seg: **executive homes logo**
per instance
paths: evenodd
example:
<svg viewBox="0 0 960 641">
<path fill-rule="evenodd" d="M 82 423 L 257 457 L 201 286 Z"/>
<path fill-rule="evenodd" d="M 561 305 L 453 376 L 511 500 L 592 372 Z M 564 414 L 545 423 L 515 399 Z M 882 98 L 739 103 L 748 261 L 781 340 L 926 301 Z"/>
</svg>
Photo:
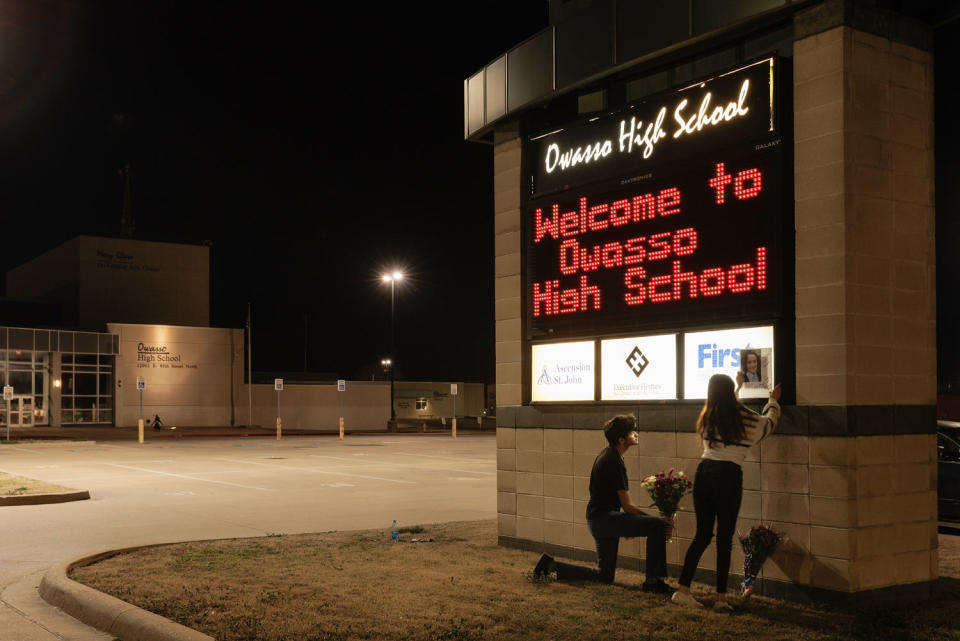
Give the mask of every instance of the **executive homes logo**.
<svg viewBox="0 0 960 641">
<path fill-rule="evenodd" d="M 649 360 L 643 353 L 636 345 L 632 350 L 625 361 L 628 366 L 638 379 L 649 364 Z"/>
</svg>

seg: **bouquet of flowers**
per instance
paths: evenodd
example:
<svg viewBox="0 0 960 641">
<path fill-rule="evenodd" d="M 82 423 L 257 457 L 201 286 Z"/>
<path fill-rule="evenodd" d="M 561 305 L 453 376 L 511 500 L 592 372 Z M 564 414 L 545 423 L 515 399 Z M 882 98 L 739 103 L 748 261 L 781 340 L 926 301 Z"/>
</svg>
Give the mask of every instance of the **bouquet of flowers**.
<svg viewBox="0 0 960 641">
<path fill-rule="evenodd" d="M 667 532 L 667 541 L 672 540 L 673 529 L 672 524 L 672 519 L 678 508 L 679 502 L 685 493 L 692 488 L 692 484 L 684 472 L 680 471 L 674 475 L 675 468 L 670 468 L 668 472 L 651 475 L 643 479 L 641 486 L 649 492 L 654 505 L 658 509 L 662 517 L 671 524 Z"/>
<path fill-rule="evenodd" d="M 741 586 L 742 595 L 747 598 L 752 594 L 754 587 L 754 582 L 760 571 L 763 564 L 784 537 L 766 526 L 758 525 L 751 528 L 747 536 L 738 537 L 744 553 L 744 580 Z"/>
</svg>

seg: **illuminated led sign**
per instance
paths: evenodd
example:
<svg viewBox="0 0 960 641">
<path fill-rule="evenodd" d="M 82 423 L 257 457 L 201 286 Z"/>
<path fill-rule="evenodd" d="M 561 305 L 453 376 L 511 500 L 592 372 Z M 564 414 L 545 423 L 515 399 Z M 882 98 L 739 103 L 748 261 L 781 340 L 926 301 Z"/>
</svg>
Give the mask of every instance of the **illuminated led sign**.
<svg viewBox="0 0 960 641">
<path fill-rule="evenodd" d="M 677 398 L 676 376 L 677 372 L 677 334 L 601 340 L 601 400 L 607 401 L 628 400 L 671 400 Z"/>
<path fill-rule="evenodd" d="M 704 81 L 655 97 L 617 113 L 593 119 L 586 123 L 536 136 L 530 141 L 531 156 L 536 162 L 531 178 L 532 195 L 540 195 L 603 178 L 639 172 L 654 164 L 669 162 L 770 134 L 776 129 L 774 102 L 775 59 L 768 58 Z"/>
<path fill-rule="evenodd" d="M 595 396 L 595 341 L 576 342 L 533 345 L 532 353 L 531 402 L 555 401 L 593 401 Z"/>
<path fill-rule="evenodd" d="M 772 325 L 757 327 L 688 333 L 684 335 L 684 397 L 688 399 L 705 399 L 710 377 L 718 373 L 727 375 L 736 380 L 738 370 L 744 372 L 745 383 L 740 391 L 740 398 L 766 398 L 775 381 L 774 334 Z"/>
<path fill-rule="evenodd" d="M 790 153 L 777 127 L 776 60 L 771 57 L 678 89 L 617 112 L 530 138 L 523 148 L 530 186 L 522 209 L 524 339 L 531 349 L 530 398 L 533 402 L 568 401 L 630 402 L 704 398 L 710 375 L 721 372 L 734 377 L 743 368 L 742 398 L 765 397 L 775 381 L 773 321 L 789 313 L 784 306 L 794 299 L 787 267 L 793 259 L 790 175 L 784 165 Z M 582 374 L 577 379 L 558 377 L 559 367 Z M 701 333 L 706 326 L 739 328 Z M 593 364 L 593 350 L 598 349 L 599 363 Z"/>
<path fill-rule="evenodd" d="M 640 328 L 677 327 L 775 316 L 779 312 L 783 261 L 781 221 L 782 200 L 780 143 L 777 139 L 745 148 L 715 152 L 690 161 L 652 170 L 639 179 L 592 185 L 530 201 L 525 220 L 526 267 L 526 312 L 529 338 L 587 335 Z"/>
</svg>

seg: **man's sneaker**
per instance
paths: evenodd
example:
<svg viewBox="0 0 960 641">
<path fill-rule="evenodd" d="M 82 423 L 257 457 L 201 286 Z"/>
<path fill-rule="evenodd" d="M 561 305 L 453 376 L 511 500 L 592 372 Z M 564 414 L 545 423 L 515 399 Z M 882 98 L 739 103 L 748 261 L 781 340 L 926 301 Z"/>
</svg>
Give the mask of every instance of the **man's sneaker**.
<svg viewBox="0 0 960 641">
<path fill-rule="evenodd" d="M 713 611 L 719 612 L 734 613 L 734 608 L 726 601 L 716 601 L 713 607 Z"/>
<path fill-rule="evenodd" d="M 547 574 L 555 569 L 555 563 L 553 558 L 543 553 L 534 570 L 534 578 L 539 580 L 545 578 Z"/>
<path fill-rule="evenodd" d="M 701 603 L 694 598 L 691 594 L 678 591 L 676 591 L 671 598 L 672 602 L 678 605 L 700 609 L 704 607 Z"/>
<path fill-rule="evenodd" d="M 661 579 L 657 579 L 656 581 L 647 581 L 642 584 L 642 591 L 660 594 L 675 594 L 675 589 L 671 587 Z"/>
</svg>

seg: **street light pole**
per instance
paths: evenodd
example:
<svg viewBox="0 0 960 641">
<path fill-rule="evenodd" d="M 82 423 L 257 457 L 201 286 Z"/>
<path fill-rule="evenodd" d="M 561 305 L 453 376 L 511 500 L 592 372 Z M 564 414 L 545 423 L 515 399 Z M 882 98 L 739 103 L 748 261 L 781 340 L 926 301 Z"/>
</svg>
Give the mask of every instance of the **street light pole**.
<svg viewBox="0 0 960 641">
<path fill-rule="evenodd" d="M 391 278 L 391 350 L 390 354 L 391 364 L 390 368 L 391 384 L 390 392 L 391 408 L 391 420 L 395 421 L 396 417 L 395 412 L 395 394 L 394 389 L 395 373 L 395 369 L 394 365 L 396 361 L 395 354 L 395 322 L 394 318 L 395 306 L 395 278 Z"/>
<path fill-rule="evenodd" d="M 403 273 L 399 271 L 395 271 L 390 274 L 383 274 L 383 282 L 389 282 L 391 286 L 391 339 L 390 362 L 390 380 L 391 384 L 390 391 L 391 421 L 395 421 L 396 417 L 394 403 L 394 390 L 396 359 L 395 356 L 395 286 L 397 281 L 403 278 Z"/>
</svg>

